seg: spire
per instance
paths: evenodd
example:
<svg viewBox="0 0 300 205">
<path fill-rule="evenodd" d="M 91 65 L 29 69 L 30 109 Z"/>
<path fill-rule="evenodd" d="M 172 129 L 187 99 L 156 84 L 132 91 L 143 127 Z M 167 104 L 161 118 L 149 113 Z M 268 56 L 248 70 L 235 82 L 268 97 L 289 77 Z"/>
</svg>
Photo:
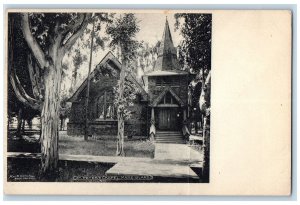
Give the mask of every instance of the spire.
<svg viewBox="0 0 300 205">
<path fill-rule="evenodd" d="M 158 57 L 156 62 L 155 65 L 154 70 L 172 70 L 179 69 L 179 65 L 177 59 L 177 53 L 175 47 L 174 47 L 172 38 L 170 30 L 168 20 L 166 15 L 166 19 L 165 26 L 161 42 L 158 53 Z"/>
</svg>

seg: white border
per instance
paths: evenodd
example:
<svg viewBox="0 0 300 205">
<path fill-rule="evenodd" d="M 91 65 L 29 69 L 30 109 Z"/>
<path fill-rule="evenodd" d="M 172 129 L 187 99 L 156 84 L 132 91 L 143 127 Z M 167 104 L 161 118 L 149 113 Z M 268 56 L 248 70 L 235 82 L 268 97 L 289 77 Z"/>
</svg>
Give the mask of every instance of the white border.
<svg viewBox="0 0 300 205">
<path fill-rule="evenodd" d="M 282 1 L 277 0 L 275 1 L 261 0 L 243 1 L 243 2 L 236 0 L 232 0 L 230 1 L 226 0 L 222 1 L 210 0 L 185 0 L 184 3 L 186 4 L 200 4 L 198 3 L 214 5 L 221 7 L 224 6 L 230 6 L 236 7 L 236 5 L 228 5 L 229 2 L 229 4 L 241 4 L 237 7 L 244 8 L 242 5 L 243 5 L 251 3 L 253 6 L 260 6 L 258 5 L 253 5 L 254 4 L 260 4 L 273 3 L 273 7 L 274 5 L 276 8 L 276 3 L 279 7 L 281 6 L 277 4 L 296 4 L 299 2 L 296 0 L 285 0 L 287 1 L 280 0 Z M 38 8 L 39 6 L 37 5 L 46 5 L 50 3 L 59 4 L 54 6 L 59 9 L 59 5 L 64 5 L 64 7 L 69 6 L 66 4 L 71 2 L 70 1 L 62 0 L 43 1 L 43 2 L 36 0 L 32 0 L 26 1 L 27 7 L 24 3 L 24 1 L 20 0 L 5 0 L 2 2 L 2 6 L 1 8 L 2 14 L 4 14 L 4 7 L 11 6 L 15 8 L 20 8 L 33 7 L 31 6 Z M 3 20 L 4 15 L 3 15 L 1 15 L 1 19 L 3 23 L 2 23 L 0 27 L 1 29 L 1 34 L 2 40 L 1 42 L 2 46 L 0 58 L 1 58 L 0 61 L 3 62 L 2 65 L 4 64 L 4 55 L 3 50 L 4 52 L 4 44 L 3 46 L 4 39 L 4 35 L 3 37 L 4 31 L 4 18 Z M 108 4 L 104 4 L 109 7 L 113 4 L 118 5 L 122 4 L 124 9 L 124 1 L 118 0 L 110 0 Z M 164 4 L 168 3 L 167 1 L 163 0 L 152 0 L 145 3 L 148 4 Z M 79 6 L 85 7 L 86 6 L 80 3 L 83 3 L 83 1 L 76 0 L 73 0 L 72 3 L 68 5 L 77 7 L 73 4 L 80 4 L 82 5 L 76 5 Z M 4 85 L 4 80 L 3 75 L 0 75 L 0 80 L 2 83 L 0 87 L 1 92 L 3 93 Z M 99 3 L 99 1 L 93 0 L 85 0 L 84 3 L 89 4 L 95 4 Z M 133 4 L 140 3 L 140 1 L 136 0 L 130 0 L 132 1 L 127 1 L 126 4 Z M 3 175 L 3 159 L 1 156 L 1 161 L 2 161 L 1 165 L 0 174 Z M 182 1 L 177 0 L 173 0 L 172 3 L 183 3 Z M 218 200 L 218 198 L 216 197 L 208 197 L 211 198 L 207 200 Z M 0 153 L 3 153 L 3 148 L 4 147 L 0 146 Z M 4 104 L 2 100 L 1 103 L 1 109 L 3 109 Z M 32 204 L 32 202 L 25 202 L 27 203 L 22 202 L 22 204 Z M 264 200 L 263 198 L 257 197 L 256 200 Z M 297 89 L 297 93 L 295 93 L 294 92 L 294 96 L 295 98 L 298 93 L 298 87 Z M 3 115 L 0 115 L 1 116 L 0 121 L 3 122 Z M 1 185 L 1 191 L 0 189 L 1 195 L 3 192 L 3 188 Z M 220 204 L 217 202 L 212 202 L 209 204 L 216 204 L 214 203 Z M 247 197 L 245 198 L 249 198 L 245 200 L 251 200 L 251 197 Z M 3 125 L 1 122 L 1 128 L 3 131 Z M 175 199 L 176 201 L 176 197 L 172 197 L 174 201 Z M 234 197 L 230 197 L 232 201 L 233 199 L 234 201 Z M 161 202 L 162 204 L 166 204 L 166 202 Z M 224 203 L 227 204 L 232 204 L 232 202 L 228 203 Z M 170 5 L 170 7 L 174 7 L 174 5 Z M 122 204 L 128 204 L 130 203 L 123 203 L 122 201 Z M 176 204 L 176 202 L 172 202 L 172 204 Z M 294 113 L 295 116 L 299 113 Z M 27 5 L 29 4 L 36 4 L 34 5 Z M 220 5 L 215 5 L 217 4 L 222 4 L 224 5 Z M 213 6 L 212 7 L 212 9 L 216 9 Z M 257 204 L 262 204 L 260 203 L 254 202 Z M 23 5 L 17 5 L 21 3 Z M 227 5 L 223 4 L 227 2 Z M 3 5 L 5 4 L 11 4 L 9 5 Z M 296 58 L 299 56 L 293 56 Z M 77 204 L 73 202 L 72 202 L 72 204 Z M 264 5 L 267 6 L 272 6 L 270 5 Z M 277 198 L 275 197 L 269 197 L 272 198 Z M 248 202 L 247 204 L 251 203 L 252 202 Z M 87 6 L 90 8 L 89 6 L 93 6 L 91 5 Z M 293 44 L 297 47 L 298 43 L 297 45 Z M 131 201 L 130 204 L 133 204 Z M 156 5 L 155 9 L 156 7 L 159 5 Z M 3 110 L 1 110 L 2 112 L 3 114 Z M 223 198 L 223 200 L 227 200 L 225 199 Z M 177 202 L 178 204 L 181 202 Z M 198 9 L 200 9 L 199 6 Z M 293 79 L 296 80 L 296 78 Z M 295 126 L 297 126 L 296 123 Z M 105 2 L 100 2 L 103 3 Z M 138 5 L 133 5 L 136 6 Z M 142 6 L 144 5 L 139 5 Z M 295 18 L 294 21 L 296 20 Z"/>
</svg>

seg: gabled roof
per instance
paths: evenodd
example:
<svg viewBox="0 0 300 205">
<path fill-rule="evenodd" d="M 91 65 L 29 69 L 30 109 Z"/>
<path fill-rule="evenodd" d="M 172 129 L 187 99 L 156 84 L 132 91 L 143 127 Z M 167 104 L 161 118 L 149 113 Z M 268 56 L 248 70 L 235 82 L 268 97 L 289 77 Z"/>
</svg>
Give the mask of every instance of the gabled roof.
<svg viewBox="0 0 300 205">
<path fill-rule="evenodd" d="M 180 68 L 180 66 L 177 59 L 177 53 L 175 48 L 173 44 L 172 38 L 168 22 L 167 18 L 166 21 L 165 26 L 161 42 L 158 53 L 158 57 L 155 63 L 154 70 L 154 71 L 161 70 L 179 70 Z"/>
<path fill-rule="evenodd" d="M 184 106 L 184 102 L 180 99 L 172 89 L 171 87 L 166 87 L 163 92 L 161 92 L 159 96 L 155 99 L 153 101 L 152 106 L 155 107 L 159 104 L 159 103 L 168 92 L 174 97 L 180 106 Z"/>
<path fill-rule="evenodd" d="M 109 62 L 109 63 L 113 63 L 120 72 L 121 68 L 121 64 L 111 51 L 109 51 L 105 56 L 90 74 L 90 80 L 92 80 L 95 76 L 97 72 L 101 67 L 105 65 Z M 147 94 L 143 87 L 140 85 L 132 74 L 133 73 L 128 73 L 126 77 L 126 79 L 136 84 L 140 91 L 141 91 L 143 99 L 146 100 L 147 96 Z M 76 101 L 81 92 L 82 92 L 87 85 L 87 77 L 79 87 L 69 99 L 69 100 L 67 101 L 72 102 Z"/>
</svg>

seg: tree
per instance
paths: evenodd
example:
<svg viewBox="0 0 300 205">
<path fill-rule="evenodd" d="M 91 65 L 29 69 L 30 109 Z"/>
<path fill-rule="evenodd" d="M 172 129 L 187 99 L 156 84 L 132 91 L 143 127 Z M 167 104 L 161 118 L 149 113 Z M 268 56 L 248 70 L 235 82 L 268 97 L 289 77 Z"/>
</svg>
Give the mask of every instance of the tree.
<svg viewBox="0 0 300 205">
<path fill-rule="evenodd" d="M 74 69 L 72 73 L 72 84 L 70 92 L 73 93 L 74 89 L 75 91 L 78 79 L 78 74 L 80 75 L 78 72 L 81 66 L 88 60 L 87 57 L 87 53 L 91 53 L 91 37 L 92 31 L 94 32 L 94 36 L 93 34 L 94 40 L 92 50 L 92 52 L 96 52 L 100 49 L 104 49 L 105 44 L 108 40 L 108 38 L 102 33 L 101 33 L 103 25 L 103 24 L 112 22 L 112 18 L 115 14 L 105 14 L 107 15 L 95 13 L 91 21 L 92 21 L 90 25 L 88 26 L 84 35 L 83 34 L 74 46 L 73 45 L 72 53 L 76 54 L 72 56 L 72 60 L 74 67 Z M 95 23 L 94 29 L 92 29 L 92 25 L 91 25 L 94 21 L 94 25 Z"/>
<path fill-rule="evenodd" d="M 9 43 L 9 68 L 16 67 L 14 71 L 17 76 L 20 76 L 16 79 L 23 85 L 23 89 L 30 95 L 32 96 L 33 92 L 31 80 L 30 81 L 31 76 L 28 69 L 26 69 L 28 65 L 29 53 L 29 49 L 23 37 L 22 32 L 19 26 L 14 26 L 15 24 L 20 23 L 20 18 L 13 18 L 9 15 L 9 27 L 8 31 Z M 40 111 L 33 109 L 20 101 L 17 97 L 14 91 L 13 85 L 9 77 L 8 79 L 9 82 L 8 87 L 8 118 L 12 120 L 12 117 L 17 117 L 18 123 L 16 133 L 15 133 L 17 137 L 22 137 L 22 125 L 24 125 L 24 122 L 27 121 L 28 125 L 31 125 L 31 120 L 35 117 L 40 115 Z M 13 53 L 18 58 L 11 58 Z M 10 74 L 11 69 L 9 69 Z"/>
<path fill-rule="evenodd" d="M 72 94 L 75 88 L 77 83 L 78 71 L 81 65 L 87 60 L 87 56 L 84 54 L 82 54 L 80 42 L 79 44 L 79 40 L 77 46 L 74 50 L 75 54 L 72 58 L 74 67 L 74 69 L 72 73 L 72 81 L 70 91 Z"/>
<path fill-rule="evenodd" d="M 185 68 L 190 70 L 191 73 L 195 74 L 195 79 L 193 79 L 196 90 L 194 88 L 193 97 L 197 96 L 199 98 L 198 105 L 202 115 L 204 123 L 203 124 L 204 151 L 204 166 L 203 171 L 204 177 L 207 181 L 209 177 L 208 173 L 209 165 L 209 146 L 210 136 L 208 131 L 210 118 L 210 82 L 211 76 L 210 72 L 211 68 L 211 22 L 212 18 L 211 14 L 193 14 L 182 13 L 176 14 L 174 16 L 176 20 L 175 26 L 178 30 L 180 28 L 181 33 L 184 38 L 179 47 L 179 58 L 180 62 Z M 200 88 L 201 92 L 198 92 Z"/>
<path fill-rule="evenodd" d="M 199 90 L 199 88 L 201 92 L 205 81 L 205 79 L 209 72 L 211 68 L 211 22 L 212 18 L 211 14 L 198 14 L 178 13 L 173 16 L 176 18 L 175 29 L 179 29 L 184 39 L 179 46 L 179 61 L 185 69 L 189 70 L 195 77 L 191 83 L 192 95 L 193 99 L 199 98 L 201 93 Z M 199 107 L 198 100 L 192 100 L 195 104 L 191 105 L 195 108 Z M 201 118 L 201 122 L 205 113 L 200 112 Z"/>
<path fill-rule="evenodd" d="M 89 101 L 90 79 L 90 75 L 92 63 L 92 54 L 93 50 L 94 38 L 95 22 L 93 22 L 91 34 L 91 38 L 90 53 L 89 65 L 87 81 L 87 90 L 85 100 L 85 129 L 84 140 L 88 140 L 88 107 Z"/>
<path fill-rule="evenodd" d="M 124 97 L 124 92 L 125 76 L 128 69 L 129 62 L 135 58 L 137 49 L 140 47 L 140 43 L 134 40 L 136 34 L 139 30 L 139 26 L 137 24 L 137 20 L 133 13 L 127 13 L 118 18 L 111 24 L 107 27 L 106 32 L 111 36 L 111 40 L 110 47 L 114 48 L 119 47 L 121 52 L 121 62 L 122 64 L 120 73 L 120 77 L 118 85 L 118 94 L 117 103 L 118 107 L 117 111 L 118 125 L 117 148 L 116 154 L 119 156 L 125 156 L 124 149 L 124 116 L 126 111 L 126 107 Z"/>
<path fill-rule="evenodd" d="M 89 124 L 88 120 L 89 106 L 88 107 L 89 102 L 90 78 L 92 63 L 93 52 L 98 50 L 100 48 L 104 49 L 104 44 L 107 39 L 106 37 L 102 37 L 100 33 L 101 28 L 101 24 L 102 22 L 111 23 L 112 21 L 110 18 L 114 16 L 114 14 L 112 14 L 104 16 L 97 14 L 93 14 L 92 23 L 92 27 L 93 28 L 89 29 L 90 36 L 89 41 L 90 39 L 90 43 L 84 44 L 82 44 L 86 46 L 84 47 L 89 47 L 89 64 L 88 68 L 87 85 L 87 89 L 85 99 L 85 129 L 84 140 L 88 140 L 88 130 Z M 80 52 L 77 52 L 77 63 L 75 60 L 74 65 L 77 66 L 82 65 L 83 61 L 88 60 L 85 57 L 81 58 Z"/>
<path fill-rule="evenodd" d="M 179 13 L 174 15 L 175 19 L 176 19 L 175 28 L 180 30 L 182 35 L 184 39 L 181 43 L 179 47 L 179 59 L 182 64 L 189 69 L 193 73 L 201 73 L 205 70 L 211 70 L 211 22 L 212 18 L 211 14 L 197 14 Z"/>
<path fill-rule="evenodd" d="M 17 97 L 23 103 L 34 109 L 41 110 L 41 122 L 42 126 L 41 135 L 41 175 L 50 177 L 55 172 L 58 160 L 58 129 L 60 100 L 60 88 L 62 76 L 62 61 L 65 55 L 69 51 L 80 36 L 82 36 L 91 20 L 91 13 L 22 13 L 9 15 L 18 15 L 22 18 L 20 26 L 31 53 L 34 62 L 34 66 L 28 66 L 29 71 L 33 73 L 34 79 L 31 79 L 34 88 L 39 95 L 29 96 L 23 88 L 14 71 L 14 67 L 10 67 L 10 79 Z M 107 16 L 107 14 L 98 14 L 102 16 Z"/>
<path fill-rule="evenodd" d="M 62 100 L 61 100 L 59 116 L 60 120 L 60 130 L 64 130 L 64 124 L 66 119 L 69 115 L 71 111 L 71 104 L 67 102 L 67 101 L 69 97 L 66 95 L 62 95 Z"/>
<path fill-rule="evenodd" d="M 210 144 L 210 130 L 209 132 L 210 124 L 210 113 L 211 105 L 210 101 L 211 97 L 211 72 L 209 72 L 204 85 L 199 99 L 199 103 L 200 109 L 204 114 L 203 136 L 203 141 L 204 153 L 203 158 L 204 156 L 203 165 L 203 175 L 205 180 L 209 180 L 209 164 Z"/>
<path fill-rule="evenodd" d="M 59 14 L 49 13 L 45 14 L 41 13 L 34 13 L 30 14 L 26 13 L 21 13 L 22 23 L 22 29 L 24 37 L 38 65 L 36 68 L 38 72 L 43 73 L 39 82 L 43 81 L 44 91 L 39 101 L 35 100 L 36 106 L 42 107 L 41 120 L 42 127 L 41 136 L 41 147 L 42 157 L 41 174 L 50 177 L 56 170 L 58 159 L 58 126 L 59 118 L 60 96 L 60 87 L 62 75 L 62 61 L 65 53 L 69 51 L 78 38 L 83 34 L 90 20 L 91 14 Z M 37 88 L 41 86 L 38 83 Z"/>
<path fill-rule="evenodd" d="M 142 42 L 140 49 L 138 49 L 137 54 L 137 59 L 139 66 L 143 72 L 143 73 L 153 70 L 154 65 L 158 55 L 158 50 L 160 45 L 160 41 L 159 41 L 153 46 L 149 46 L 149 44 L 147 43 Z"/>
</svg>

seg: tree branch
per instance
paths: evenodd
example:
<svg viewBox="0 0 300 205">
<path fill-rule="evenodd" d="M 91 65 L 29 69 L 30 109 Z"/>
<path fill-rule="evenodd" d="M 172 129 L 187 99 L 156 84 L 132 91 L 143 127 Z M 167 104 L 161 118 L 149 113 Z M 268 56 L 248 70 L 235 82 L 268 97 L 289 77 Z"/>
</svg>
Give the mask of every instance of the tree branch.
<svg viewBox="0 0 300 205">
<path fill-rule="evenodd" d="M 25 39 L 35 58 L 42 69 L 48 66 L 48 63 L 45 57 L 44 53 L 33 35 L 32 35 L 29 24 L 29 18 L 28 13 L 23 13 L 21 14 L 22 20 L 22 31 Z"/>
<path fill-rule="evenodd" d="M 83 33 L 87 26 L 92 15 L 92 14 L 88 13 L 90 14 L 85 14 L 85 18 L 84 18 L 81 23 L 80 20 L 79 19 L 77 23 L 75 23 L 71 29 L 71 30 L 75 29 L 75 25 L 76 27 L 79 23 L 80 22 L 80 24 L 78 28 L 66 42 L 63 46 L 63 48 L 66 52 L 67 51 L 73 46 L 76 41 Z"/>
<path fill-rule="evenodd" d="M 41 83 L 40 76 L 39 68 L 35 62 L 33 65 L 33 62 L 30 53 L 28 56 L 28 67 L 31 81 L 33 93 L 35 98 L 41 100 L 43 96 L 42 95 L 42 87 Z"/>
<path fill-rule="evenodd" d="M 79 19 L 76 21 L 72 23 L 71 23 L 65 27 L 61 33 L 65 38 L 66 36 L 64 35 L 66 35 L 71 32 L 72 32 L 81 25 L 84 20 L 85 16 L 82 12 L 81 14 L 77 14 L 79 15 Z"/>
<path fill-rule="evenodd" d="M 36 99 L 31 98 L 26 92 L 20 83 L 20 82 L 17 76 L 16 75 L 15 71 L 12 67 L 9 77 L 10 77 L 10 81 L 14 91 L 17 97 L 21 102 L 30 107 L 36 110 L 41 110 L 41 102 L 36 100 Z"/>
</svg>

